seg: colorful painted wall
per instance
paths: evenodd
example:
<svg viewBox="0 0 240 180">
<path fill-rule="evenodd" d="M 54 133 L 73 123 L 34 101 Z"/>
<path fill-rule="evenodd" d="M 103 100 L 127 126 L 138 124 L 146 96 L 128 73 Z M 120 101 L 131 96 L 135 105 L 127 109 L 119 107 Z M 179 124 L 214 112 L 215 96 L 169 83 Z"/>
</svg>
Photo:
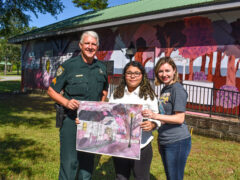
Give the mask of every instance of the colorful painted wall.
<svg viewBox="0 0 240 180">
<path fill-rule="evenodd" d="M 121 74 L 122 69 L 129 59 L 126 54 L 126 49 L 132 44 L 138 49 L 133 59 L 142 63 L 145 67 L 148 73 L 150 79 L 154 79 L 153 68 L 159 58 L 165 56 L 171 56 L 176 62 L 180 76 L 186 80 L 213 82 L 215 88 L 240 91 L 240 72 L 239 68 L 240 56 L 240 12 L 227 12 L 220 15 L 216 14 L 211 14 L 200 16 L 189 17 L 167 21 L 156 21 L 122 26 L 111 28 L 96 30 L 99 34 L 100 38 L 100 46 L 97 55 L 97 59 L 106 61 L 114 60 L 114 74 Z M 51 81 L 56 71 L 58 65 L 72 57 L 78 55 L 80 51 L 78 44 L 81 32 L 70 35 L 35 41 L 25 42 L 22 47 L 22 55 L 23 83 L 24 87 L 46 89 Z M 186 70 L 184 75 L 184 66 Z"/>
</svg>

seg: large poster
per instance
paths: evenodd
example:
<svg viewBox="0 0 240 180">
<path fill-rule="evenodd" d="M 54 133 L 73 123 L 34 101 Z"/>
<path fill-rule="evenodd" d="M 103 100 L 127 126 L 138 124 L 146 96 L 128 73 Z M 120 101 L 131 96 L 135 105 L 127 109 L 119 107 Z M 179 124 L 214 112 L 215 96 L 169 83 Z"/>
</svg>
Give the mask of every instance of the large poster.
<svg viewBox="0 0 240 180">
<path fill-rule="evenodd" d="M 140 159 L 140 152 L 141 134 L 140 123 L 143 119 L 141 113 L 142 109 L 142 105 L 126 104 L 121 104 L 102 102 L 80 101 L 78 112 L 78 116 L 80 123 L 77 127 L 76 149 L 79 151 L 94 153 L 133 159 Z"/>
</svg>

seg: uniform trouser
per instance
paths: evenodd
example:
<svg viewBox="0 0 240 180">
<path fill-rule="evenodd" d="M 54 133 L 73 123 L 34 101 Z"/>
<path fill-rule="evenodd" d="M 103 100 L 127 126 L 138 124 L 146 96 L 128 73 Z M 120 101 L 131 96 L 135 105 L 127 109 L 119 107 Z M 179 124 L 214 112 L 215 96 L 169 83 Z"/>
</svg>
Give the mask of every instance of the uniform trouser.
<svg viewBox="0 0 240 180">
<path fill-rule="evenodd" d="M 78 151 L 76 151 L 76 126 L 75 121 L 71 119 L 68 117 L 66 117 L 60 130 L 60 163 L 59 180 L 90 180 L 94 165 L 94 154 L 86 153 Z"/>
<path fill-rule="evenodd" d="M 141 150 L 141 155 L 140 160 L 136 160 L 123 158 L 113 157 L 114 164 L 116 175 L 116 180 L 127 180 L 129 179 L 131 174 L 131 170 L 133 170 L 134 179 L 137 180 L 149 180 L 150 178 L 150 169 L 152 158 L 152 147 L 150 142 L 147 146 L 142 149 Z"/>
</svg>

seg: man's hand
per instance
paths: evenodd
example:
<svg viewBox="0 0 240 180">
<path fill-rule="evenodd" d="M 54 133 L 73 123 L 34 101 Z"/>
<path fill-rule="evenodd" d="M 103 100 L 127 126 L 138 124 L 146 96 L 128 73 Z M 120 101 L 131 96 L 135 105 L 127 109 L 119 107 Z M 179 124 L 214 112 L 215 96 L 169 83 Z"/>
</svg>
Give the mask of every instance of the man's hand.
<svg viewBox="0 0 240 180">
<path fill-rule="evenodd" d="M 72 100 L 68 100 L 66 106 L 65 107 L 72 110 L 76 110 L 79 106 L 79 101 L 78 101 L 74 99 L 70 99 Z"/>
</svg>

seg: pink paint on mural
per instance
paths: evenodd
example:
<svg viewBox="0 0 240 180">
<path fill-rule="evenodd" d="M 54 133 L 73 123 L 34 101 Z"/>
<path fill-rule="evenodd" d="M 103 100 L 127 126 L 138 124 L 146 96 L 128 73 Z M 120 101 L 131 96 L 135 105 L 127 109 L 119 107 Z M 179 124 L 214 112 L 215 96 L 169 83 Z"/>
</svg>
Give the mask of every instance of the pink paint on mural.
<svg viewBox="0 0 240 180">
<path fill-rule="evenodd" d="M 97 51 L 96 55 L 98 60 L 110 60 L 111 58 L 111 54 L 112 56 L 113 51 L 99 51 L 101 50 Z"/>
<path fill-rule="evenodd" d="M 154 48 L 138 48 L 138 49 L 134 57 L 135 57 L 135 61 L 137 61 L 141 63 L 145 68 L 148 75 L 149 80 L 150 79 L 153 79 L 154 77 L 153 71 L 154 67 L 154 61 L 155 57 Z M 145 67 L 148 62 L 152 62 L 152 64 L 151 64 L 146 67 Z"/>
<path fill-rule="evenodd" d="M 99 50 L 96 55 L 99 60 L 110 60 L 111 58 L 111 54 L 113 53 L 115 42 L 115 40 L 117 33 L 115 30 L 109 29 L 105 29 L 103 30 L 99 30 L 98 32 L 100 44 L 99 45 Z"/>
<path fill-rule="evenodd" d="M 227 68 L 226 83 L 224 86 L 220 87 L 220 89 L 217 93 L 217 105 L 221 106 L 225 108 L 233 108 L 236 106 L 238 106 L 240 103 L 240 98 L 239 96 L 238 98 L 236 93 L 232 93 L 235 92 L 239 92 L 238 88 L 236 86 L 236 74 L 239 67 L 240 59 L 236 60 L 236 57 L 240 58 L 240 48 L 236 45 L 229 45 L 225 46 L 225 52 L 228 57 Z M 220 90 L 223 90 L 228 91 L 223 94 L 223 91 Z M 233 103 L 232 107 L 229 105 L 232 103 Z M 232 92 L 228 92 L 229 91 L 234 91 Z M 237 60 L 237 64 L 236 62 Z"/>
<path fill-rule="evenodd" d="M 159 54 L 156 54 L 156 56 L 160 56 L 162 52 L 164 52 L 166 57 L 170 57 L 174 49 L 184 46 L 185 42 L 186 42 L 186 38 L 182 31 L 184 28 L 184 21 L 180 20 L 181 21 L 176 21 L 168 22 L 164 24 L 163 23 L 155 25 L 154 27 L 156 28 L 156 37 L 159 42 L 159 43 L 161 46 L 161 50 Z"/>
<path fill-rule="evenodd" d="M 235 62 L 237 59 L 235 58 L 240 58 L 240 47 L 237 45 L 228 45 L 226 46 L 225 47 L 225 52 L 228 57 L 227 71 L 227 75 L 226 84 L 227 85 L 235 86 L 236 78 L 236 73 L 238 69 L 239 61 L 238 59 L 237 67 L 236 65 L 235 67 Z"/>
<path fill-rule="evenodd" d="M 133 39 L 137 47 L 137 48 L 156 47 L 156 49 L 155 53 L 158 54 L 160 53 L 160 46 L 161 46 L 155 35 L 157 33 L 156 28 L 148 24 L 142 24 L 137 30 L 134 34 Z M 138 43 L 141 38 L 142 38 L 142 42 L 144 39 L 144 43 Z M 154 58 L 150 59 L 153 61 L 154 61 Z M 148 58 L 144 57 L 142 58 L 146 59 Z M 145 56 L 147 56 L 146 54 Z"/>
<path fill-rule="evenodd" d="M 131 42 L 132 40 L 133 42 L 133 37 L 135 33 L 139 27 L 140 25 L 138 24 L 134 24 L 136 25 L 130 25 L 132 26 L 127 25 L 119 27 L 118 30 L 117 30 L 120 36 L 122 41 L 125 45 L 125 48 L 129 47 Z"/>
<path fill-rule="evenodd" d="M 232 43 L 226 43 L 229 45 L 221 46 L 220 47 L 222 56 L 219 55 L 219 59 L 222 58 L 222 59 L 227 56 L 228 58 L 227 65 L 226 84 L 220 87 L 220 89 L 217 93 L 217 104 L 225 108 L 233 108 L 239 105 L 240 103 L 240 99 L 235 92 L 239 92 L 239 89 L 237 88 L 236 79 L 236 74 L 239 68 L 240 59 L 240 47 L 238 41 L 239 43 L 240 37 L 239 33 L 240 27 L 240 18 L 236 21 L 231 23 L 231 26 L 227 25 L 225 27 L 230 27 L 227 29 L 228 31 L 228 35 L 231 42 Z M 224 95 L 222 90 L 226 90 L 225 94 Z M 230 103 L 233 103 L 233 107 L 231 107 Z M 219 74 L 219 70 L 218 69 L 217 75 Z"/>
<path fill-rule="evenodd" d="M 213 59 L 213 54 L 217 49 L 216 43 L 214 39 L 213 38 L 213 29 L 211 25 L 211 20 L 205 17 L 189 17 L 191 18 L 186 18 L 184 19 L 185 23 L 185 28 L 183 31 L 183 35 L 184 33 L 187 38 L 187 43 L 186 41 L 185 47 L 179 48 L 179 54 L 183 56 L 184 58 L 188 58 L 190 59 L 189 66 L 189 79 L 187 80 L 193 80 L 193 63 L 196 58 L 200 56 L 206 55 L 210 57 L 210 60 L 209 65 L 210 69 L 208 75 L 208 80 L 212 81 L 212 73 L 211 71 Z"/>
<path fill-rule="evenodd" d="M 217 93 L 216 102 L 217 107 L 218 106 L 221 106 L 225 108 L 230 108 L 228 109 L 234 108 L 238 106 L 239 106 L 240 102 L 240 95 L 238 94 L 239 90 L 236 87 L 228 85 L 224 85 L 224 87 L 223 85 Z"/>
</svg>

